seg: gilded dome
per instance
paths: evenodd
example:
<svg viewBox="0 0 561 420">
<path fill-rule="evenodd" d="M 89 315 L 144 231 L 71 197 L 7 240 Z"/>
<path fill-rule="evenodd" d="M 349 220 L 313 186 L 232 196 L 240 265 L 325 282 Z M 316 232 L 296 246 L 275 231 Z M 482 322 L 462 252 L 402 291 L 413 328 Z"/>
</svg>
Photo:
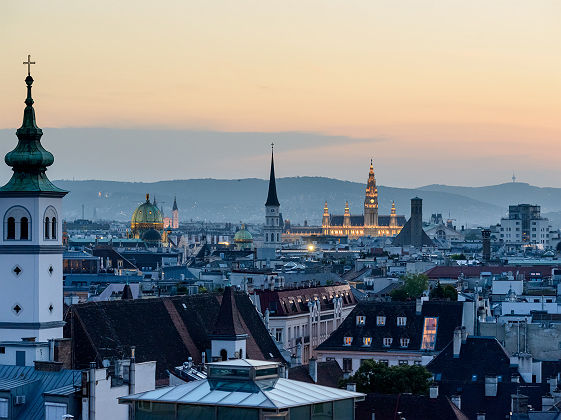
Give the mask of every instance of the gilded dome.
<svg viewBox="0 0 561 420">
<path fill-rule="evenodd" d="M 241 229 L 236 232 L 234 236 L 234 243 L 252 243 L 253 241 L 253 237 L 251 233 L 245 228 L 245 224 L 242 224 Z"/>
<path fill-rule="evenodd" d="M 163 228 L 163 219 L 162 215 L 160 211 L 155 205 L 151 203 L 149 199 L 149 195 L 147 193 L 146 201 L 137 207 L 132 216 L 131 223 L 133 226 L 141 224 L 162 224 Z"/>
</svg>

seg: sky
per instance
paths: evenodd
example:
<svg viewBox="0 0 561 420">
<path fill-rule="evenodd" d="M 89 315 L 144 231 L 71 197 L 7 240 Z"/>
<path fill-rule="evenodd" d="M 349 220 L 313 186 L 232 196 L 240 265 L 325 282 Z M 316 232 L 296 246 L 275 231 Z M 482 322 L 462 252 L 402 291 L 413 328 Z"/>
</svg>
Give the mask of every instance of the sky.
<svg viewBox="0 0 561 420">
<path fill-rule="evenodd" d="M 308 0 L 304 1 L 224 0 L 194 2 L 134 0 L 82 2 L 52 1 L 3 2 L 0 17 L 0 67 L 0 154 L 8 152 L 16 142 L 12 130 L 20 125 L 24 104 L 26 67 L 22 63 L 29 53 L 37 63 L 32 69 L 38 125 L 45 130 L 44 145 L 55 154 L 56 163 L 49 171 L 50 178 L 154 181 L 162 179 L 266 177 L 271 140 L 276 142 L 278 176 L 324 176 L 365 182 L 370 158 L 374 159 L 379 184 L 412 187 L 428 184 L 485 185 L 509 181 L 514 170 L 519 180 L 541 186 L 561 186 L 561 3 L 557 0 L 421 0 Z M 0 177 L 8 177 L 10 168 L 0 168 Z"/>
</svg>

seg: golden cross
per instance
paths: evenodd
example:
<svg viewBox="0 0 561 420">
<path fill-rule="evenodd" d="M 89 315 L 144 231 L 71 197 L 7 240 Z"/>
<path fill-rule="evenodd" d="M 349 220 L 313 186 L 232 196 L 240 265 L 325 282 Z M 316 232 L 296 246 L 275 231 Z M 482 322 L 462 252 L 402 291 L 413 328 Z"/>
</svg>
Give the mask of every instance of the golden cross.
<svg viewBox="0 0 561 420">
<path fill-rule="evenodd" d="M 30 55 L 28 55 L 28 60 L 29 61 L 25 62 L 22 63 L 28 66 L 28 76 L 30 76 L 30 67 L 32 64 L 36 64 L 36 62 L 32 62 L 31 59 Z"/>
</svg>

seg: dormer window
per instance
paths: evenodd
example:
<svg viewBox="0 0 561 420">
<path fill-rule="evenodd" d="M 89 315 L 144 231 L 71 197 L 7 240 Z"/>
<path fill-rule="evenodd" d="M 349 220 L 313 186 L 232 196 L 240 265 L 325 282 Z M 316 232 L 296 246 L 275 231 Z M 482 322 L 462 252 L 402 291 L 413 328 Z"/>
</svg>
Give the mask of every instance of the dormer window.
<svg viewBox="0 0 561 420">
<path fill-rule="evenodd" d="M 351 337 L 344 337 L 344 345 L 346 346 L 350 346 L 352 343 L 353 338 Z"/>
<path fill-rule="evenodd" d="M 372 338 L 370 337 L 363 337 L 363 346 L 370 346 L 372 342 Z"/>
<path fill-rule="evenodd" d="M 409 345 L 410 339 L 408 338 L 401 338 L 400 341 L 400 347 L 403 348 L 407 348 Z"/>
<path fill-rule="evenodd" d="M 390 337 L 385 337 L 383 340 L 383 346 L 386 347 L 390 347 L 393 341 L 394 340 Z"/>
<path fill-rule="evenodd" d="M 406 326 L 407 318 L 404 316 L 398 316 L 397 319 L 397 326 Z"/>
<path fill-rule="evenodd" d="M 356 319 L 356 325 L 359 326 L 363 326 L 365 325 L 366 317 L 364 316 L 357 316 Z"/>
<path fill-rule="evenodd" d="M 386 321 L 386 317 L 382 315 L 383 316 L 377 316 L 376 321 L 377 326 L 385 326 Z"/>
</svg>

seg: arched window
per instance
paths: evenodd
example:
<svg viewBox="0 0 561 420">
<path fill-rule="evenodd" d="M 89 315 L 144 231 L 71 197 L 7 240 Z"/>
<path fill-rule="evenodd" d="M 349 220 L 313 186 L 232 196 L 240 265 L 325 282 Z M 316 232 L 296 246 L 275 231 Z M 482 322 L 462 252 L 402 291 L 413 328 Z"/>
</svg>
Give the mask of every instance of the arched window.
<svg viewBox="0 0 561 420">
<path fill-rule="evenodd" d="M 57 239 L 57 221 L 56 217 L 52 217 L 51 224 L 51 238 L 53 239 Z"/>
<path fill-rule="evenodd" d="M 226 361 L 227 359 L 227 351 L 224 349 L 223 348 L 220 352 L 220 356 L 222 360 L 222 361 Z"/>
<path fill-rule="evenodd" d="M 29 238 L 29 219 L 26 217 L 22 217 L 20 220 L 20 240 L 28 240 Z"/>
<path fill-rule="evenodd" d="M 53 206 L 48 206 L 45 211 L 44 216 L 44 227 L 43 236 L 45 240 L 56 240 L 58 235 L 58 225 L 57 227 L 58 217 L 57 212 Z"/>
<path fill-rule="evenodd" d="M 44 235 L 45 239 L 50 239 L 50 221 L 49 217 L 45 217 L 44 222 Z"/>
<path fill-rule="evenodd" d="M 265 241 L 268 242 L 269 240 L 269 236 L 267 232 L 266 235 Z"/>
<path fill-rule="evenodd" d="M 9 217 L 7 220 L 7 234 L 6 239 L 13 240 L 15 240 L 15 218 L 13 217 Z"/>
<path fill-rule="evenodd" d="M 7 210 L 4 216 L 4 240 L 31 240 L 31 224 L 32 220 L 28 210 L 21 206 L 14 206 Z"/>
</svg>

